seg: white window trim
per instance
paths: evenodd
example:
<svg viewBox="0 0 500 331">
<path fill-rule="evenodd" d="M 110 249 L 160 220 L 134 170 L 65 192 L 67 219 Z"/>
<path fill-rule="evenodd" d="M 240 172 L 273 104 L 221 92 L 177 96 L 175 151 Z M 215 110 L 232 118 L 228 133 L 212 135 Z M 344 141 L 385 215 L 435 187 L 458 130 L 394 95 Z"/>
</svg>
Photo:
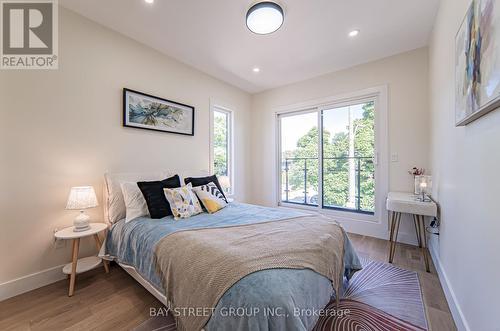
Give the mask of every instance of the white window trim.
<svg viewBox="0 0 500 331">
<path fill-rule="evenodd" d="M 229 108 L 221 105 L 217 103 L 211 103 L 210 107 L 209 130 L 209 165 L 210 173 L 214 174 L 214 110 L 228 115 L 228 171 L 229 172 L 228 177 L 230 178 L 231 186 L 227 196 L 233 196 L 235 191 L 234 172 L 234 112 Z"/>
<path fill-rule="evenodd" d="M 347 231 L 369 235 L 382 238 L 386 237 L 388 227 L 387 222 L 387 212 L 385 206 L 385 201 L 389 186 L 389 157 L 388 134 L 388 87 L 384 85 L 350 93 L 302 102 L 286 106 L 280 106 L 275 109 L 275 147 L 276 151 L 274 161 L 275 167 L 274 176 L 276 205 L 285 208 L 294 208 L 317 211 L 325 215 L 331 216 L 343 224 Z M 281 202 L 281 181 L 280 170 L 281 146 L 280 115 L 307 113 L 313 111 L 318 112 L 318 127 L 321 127 L 321 111 L 332 107 L 336 107 L 343 104 L 371 99 L 375 100 L 376 113 L 375 118 L 375 162 L 376 166 L 375 175 L 377 179 L 375 199 L 375 215 L 368 215 L 355 212 L 323 209 L 321 199 L 319 199 L 318 207 L 285 203 Z M 320 163 L 318 180 L 322 180 L 322 167 Z M 317 185 L 319 189 L 318 196 L 322 194 L 321 185 Z M 319 144 L 323 143 L 320 136 Z"/>
</svg>

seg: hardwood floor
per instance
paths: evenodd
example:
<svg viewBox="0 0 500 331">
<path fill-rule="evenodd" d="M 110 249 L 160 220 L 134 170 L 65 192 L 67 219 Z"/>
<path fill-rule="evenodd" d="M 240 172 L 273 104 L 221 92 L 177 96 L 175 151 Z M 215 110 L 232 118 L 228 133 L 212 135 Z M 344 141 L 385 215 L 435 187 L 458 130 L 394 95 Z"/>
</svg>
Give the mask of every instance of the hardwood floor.
<svg viewBox="0 0 500 331">
<path fill-rule="evenodd" d="M 149 318 L 149 307 L 161 307 L 161 303 L 118 266 L 112 265 L 109 274 L 105 274 L 101 267 L 78 276 L 74 297 L 67 297 L 68 281 L 64 280 L 4 301 L 0 303 L 0 330 L 128 330 L 133 328 Z M 430 329 L 439 331 L 456 330 L 455 326 L 433 264 L 430 273 L 425 272 L 423 259 L 417 247 L 398 243 L 394 260 L 394 265 L 417 272 L 422 286 L 423 298 Z M 359 255 L 375 260 L 387 261 L 388 253 L 388 241 L 358 235 L 350 234 L 351 239 Z"/>
<path fill-rule="evenodd" d="M 423 257 L 419 248 L 414 246 L 398 243 L 396 249 L 393 265 L 397 266 L 401 268 L 414 271 L 418 273 L 422 291 L 423 300 L 430 331 L 449 331 L 456 330 L 456 328 L 450 311 L 434 265 L 429 257 L 430 267 L 430 273 L 425 272 L 425 266 Z M 348 234 L 359 256 L 362 256 L 374 260 L 388 262 L 389 241 L 370 237 L 353 234 Z"/>
</svg>

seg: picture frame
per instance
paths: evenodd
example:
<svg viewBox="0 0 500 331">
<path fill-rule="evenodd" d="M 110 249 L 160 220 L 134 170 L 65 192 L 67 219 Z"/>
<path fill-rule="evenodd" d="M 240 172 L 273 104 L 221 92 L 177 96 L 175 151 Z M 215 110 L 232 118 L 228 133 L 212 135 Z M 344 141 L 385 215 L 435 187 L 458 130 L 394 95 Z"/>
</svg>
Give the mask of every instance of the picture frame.
<svg viewBox="0 0 500 331">
<path fill-rule="evenodd" d="M 459 29 L 455 38 L 455 126 L 463 126 L 469 124 L 484 115 L 500 107 L 500 80 L 498 76 L 500 69 L 500 47 L 497 41 L 500 40 L 500 0 L 473 0 Z"/>
<path fill-rule="evenodd" d="M 123 126 L 141 129 L 171 133 L 185 135 L 194 136 L 195 114 L 195 108 L 191 106 L 152 95 L 126 88 L 123 88 Z"/>
</svg>

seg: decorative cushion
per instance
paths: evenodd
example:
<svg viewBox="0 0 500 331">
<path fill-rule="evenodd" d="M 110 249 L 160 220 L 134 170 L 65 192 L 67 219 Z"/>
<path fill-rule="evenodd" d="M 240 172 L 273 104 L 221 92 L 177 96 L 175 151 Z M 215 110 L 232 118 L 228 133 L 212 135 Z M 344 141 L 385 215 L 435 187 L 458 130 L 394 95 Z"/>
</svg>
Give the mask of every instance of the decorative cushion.
<svg viewBox="0 0 500 331">
<path fill-rule="evenodd" d="M 126 216 L 125 221 L 128 222 L 136 218 L 143 216 L 149 216 L 149 213 L 146 202 L 142 193 L 138 186 L 136 182 L 125 182 L 121 184 L 126 210 Z"/>
<path fill-rule="evenodd" d="M 105 173 L 104 177 L 105 181 L 103 188 L 103 192 L 104 202 L 103 207 L 104 211 L 105 221 L 112 224 L 126 218 L 126 208 L 121 187 L 121 183 L 128 182 L 132 182 L 136 183 L 140 181 L 157 181 L 174 175 L 177 172 L 167 171 L 163 171 L 161 172 L 135 173 Z"/>
<path fill-rule="evenodd" d="M 216 175 L 211 175 L 213 176 L 199 177 L 188 177 L 184 179 L 185 184 L 192 183 L 193 188 L 194 187 L 200 187 L 198 186 L 206 185 L 212 182 L 216 185 L 222 196 L 225 202 L 227 203 L 227 200 L 225 196 L 222 188 L 220 185 Z"/>
<path fill-rule="evenodd" d="M 194 188 L 193 189 L 205 208 L 210 213 L 214 213 L 218 211 L 227 206 L 227 202 L 224 197 L 222 193 L 212 181 L 206 185 L 199 186 Z"/>
<path fill-rule="evenodd" d="M 164 188 L 164 194 L 170 205 L 171 211 L 175 219 L 186 218 L 196 215 L 202 212 L 202 209 L 197 197 L 193 192 L 191 182 L 190 184 L 177 188 Z"/>
<path fill-rule="evenodd" d="M 178 175 L 168 178 L 161 181 L 143 182 L 138 182 L 137 184 L 143 195 L 145 199 L 151 218 L 156 219 L 162 218 L 172 214 L 170 206 L 165 196 L 163 189 L 168 188 L 177 188 L 181 186 L 180 179 Z"/>
</svg>

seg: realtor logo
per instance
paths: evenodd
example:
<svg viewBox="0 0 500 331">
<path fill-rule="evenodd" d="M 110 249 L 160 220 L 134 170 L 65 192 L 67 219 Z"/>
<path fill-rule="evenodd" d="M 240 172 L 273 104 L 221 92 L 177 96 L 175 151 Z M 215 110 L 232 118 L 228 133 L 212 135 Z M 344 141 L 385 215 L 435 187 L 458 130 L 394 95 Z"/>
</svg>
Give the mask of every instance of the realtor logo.
<svg viewBox="0 0 500 331">
<path fill-rule="evenodd" d="M 58 69 L 58 41 L 57 37 L 58 27 L 57 0 L 20 1 L 8 0 L 4 0 L 0 2 L 1 31 L 0 35 L 1 39 L 1 48 L 0 53 L 1 57 L 0 66 L 1 69 Z"/>
</svg>

